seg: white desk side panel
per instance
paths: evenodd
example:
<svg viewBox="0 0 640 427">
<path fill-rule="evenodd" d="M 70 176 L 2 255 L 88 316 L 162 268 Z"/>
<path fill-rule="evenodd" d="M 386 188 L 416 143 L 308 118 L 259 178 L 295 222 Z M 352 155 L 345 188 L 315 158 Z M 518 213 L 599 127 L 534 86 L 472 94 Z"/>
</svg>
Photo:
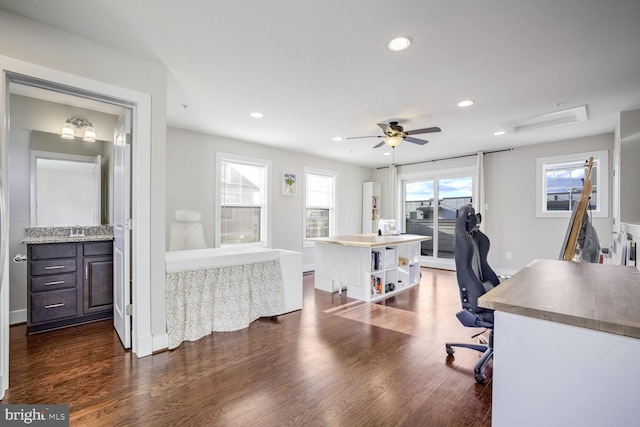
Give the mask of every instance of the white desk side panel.
<svg viewBox="0 0 640 427">
<path fill-rule="evenodd" d="M 495 311 L 495 346 L 493 366 L 493 393 L 492 426 L 499 427 L 607 426 L 625 426 L 638 425 L 640 402 L 640 340 L 626 337 L 503 312 Z"/>
<path fill-rule="evenodd" d="M 303 284 L 302 261 L 302 253 L 298 252 L 284 250 L 280 250 L 280 259 L 284 290 L 284 303 L 285 309 L 284 313 L 288 313 L 294 311 L 302 309 L 303 303 Z"/>
</svg>

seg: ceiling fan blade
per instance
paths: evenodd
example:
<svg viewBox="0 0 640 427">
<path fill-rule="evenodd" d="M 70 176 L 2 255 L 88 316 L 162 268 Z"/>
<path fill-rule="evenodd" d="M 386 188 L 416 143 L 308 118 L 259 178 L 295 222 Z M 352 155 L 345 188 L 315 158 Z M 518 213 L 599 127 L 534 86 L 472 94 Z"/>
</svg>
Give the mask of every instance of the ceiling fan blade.
<svg viewBox="0 0 640 427">
<path fill-rule="evenodd" d="M 366 136 L 352 137 L 348 137 L 344 139 L 348 140 L 353 139 L 372 138 L 382 138 L 382 136 L 377 135 L 375 136 Z"/>
<path fill-rule="evenodd" d="M 438 127 L 430 127 L 428 128 L 419 129 L 408 131 L 406 131 L 406 134 L 409 135 L 419 134 L 430 133 L 441 132 L 441 129 Z"/>
<path fill-rule="evenodd" d="M 375 148 L 373 149 L 378 148 L 384 145 L 386 143 L 383 141 L 379 143 L 372 148 Z"/>
<path fill-rule="evenodd" d="M 377 124 L 383 131 L 386 135 L 393 133 L 393 130 L 389 124 L 383 123 L 377 123 Z"/>
<path fill-rule="evenodd" d="M 428 143 L 428 141 L 416 138 L 410 137 L 405 137 L 404 140 L 412 143 L 420 145 L 424 145 Z"/>
</svg>

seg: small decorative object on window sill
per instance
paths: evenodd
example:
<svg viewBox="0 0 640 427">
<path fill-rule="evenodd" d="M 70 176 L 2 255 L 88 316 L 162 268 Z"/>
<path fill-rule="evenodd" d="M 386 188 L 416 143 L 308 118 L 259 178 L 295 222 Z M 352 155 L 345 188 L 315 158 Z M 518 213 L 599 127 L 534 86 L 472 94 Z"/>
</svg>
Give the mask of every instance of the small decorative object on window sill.
<svg viewBox="0 0 640 427">
<path fill-rule="evenodd" d="M 296 174 L 284 172 L 283 175 L 283 184 L 282 191 L 283 195 L 291 195 L 295 196 L 297 191 L 296 184 Z"/>
</svg>

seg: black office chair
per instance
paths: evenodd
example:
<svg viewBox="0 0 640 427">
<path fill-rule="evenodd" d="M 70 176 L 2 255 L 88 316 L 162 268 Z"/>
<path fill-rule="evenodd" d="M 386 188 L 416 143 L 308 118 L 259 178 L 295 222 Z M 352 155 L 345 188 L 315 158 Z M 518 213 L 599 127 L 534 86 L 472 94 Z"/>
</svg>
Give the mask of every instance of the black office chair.
<svg viewBox="0 0 640 427">
<path fill-rule="evenodd" d="M 493 356 L 493 329 L 494 319 L 493 310 L 478 307 L 477 302 L 478 298 L 499 284 L 499 279 L 487 262 L 487 256 L 490 244 L 488 237 L 478 229 L 481 219 L 480 215 L 475 213 L 474 208 L 470 205 L 465 205 L 458 210 L 455 228 L 454 247 L 454 254 L 457 280 L 463 309 L 455 315 L 465 327 L 485 328 L 490 330 L 488 344 L 446 343 L 446 352 L 451 357 L 454 353 L 454 347 L 462 347 L 479 351 L 483 354 L 475 366 L 475 380 L 482 385 L 487 379 L 483 371 Z"/>
</svg>

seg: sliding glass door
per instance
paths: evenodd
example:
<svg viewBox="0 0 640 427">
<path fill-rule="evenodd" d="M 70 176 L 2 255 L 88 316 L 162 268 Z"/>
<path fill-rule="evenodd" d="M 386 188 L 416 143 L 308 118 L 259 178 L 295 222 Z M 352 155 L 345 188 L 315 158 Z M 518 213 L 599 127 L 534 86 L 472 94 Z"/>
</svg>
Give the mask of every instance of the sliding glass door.
<svg viewBox="0 0 640 427">
<path fill-rule="evenodd" d="M 424 264 L 443 267 L 452 266 L 453 252 L 454 229 L 457 210 L 462 206 L 472 202 L 473 190 L 473 171 L 466 171 L 453 174 L 433 175 L 429 177 L 406 179 L 402 179 L 403 197 L 402 201 L 406 233 L 428 236 L 433 239 L 422 242 L 421 249 Z"/>
</svg>

